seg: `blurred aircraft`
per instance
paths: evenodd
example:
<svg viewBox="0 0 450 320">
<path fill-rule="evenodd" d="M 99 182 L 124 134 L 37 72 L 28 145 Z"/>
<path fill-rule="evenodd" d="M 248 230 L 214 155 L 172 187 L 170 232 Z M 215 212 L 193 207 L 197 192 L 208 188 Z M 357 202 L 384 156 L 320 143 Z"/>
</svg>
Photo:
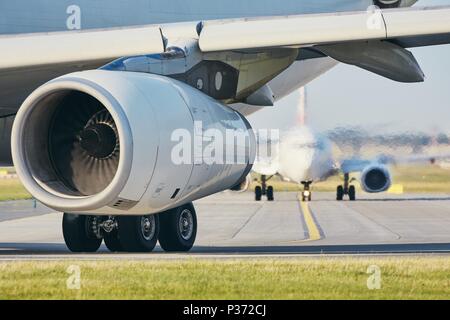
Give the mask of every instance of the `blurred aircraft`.
<svg viewBox="0 0 450 320">
<path fill-rule="evenodd" d="M 303 185 L 302 201 L 311 201 L 312 197 L 311 186 L 313 182 L 323 181 L 334 175 L 343 174 L 343 184 L 336 187 L 336 200 L 341 201 L 346 196 L 352 201 L 356 200 L 356 187 L 351 183 L 358 180 L 349 176 L 353 173 L 360 173 L 359 178 L 360 185 L 365 192 L 376 193 L 387 191 L 392 184 L 392 180 L 389 166 L 398 163 L 411 163 L 428 162 L 433 163 L 437 160 L 450 158 L 450 155 L 426 155 L 390 156 L 382 154 L 372 159 L 364 159 L 353 157 L 339 161 L 334 158 L 332 150 L 332 142 L 325 136 L 316 132 L 306 124 L 306 112 L 307 106 L 306 91 L 304 87 L 300 89 L 300 98 L 298 104 L 298 116 L 297 125 L 289 130 L 278 139 L 268 139 L 264 137 L 258 136 L 258 151 L 253 171 L 261 175 L 260 184 L 255 189 L 255 200 L 260 201 L 264 195 L 270 201 L 274 201 L 274 188 L 266 183 L 277 174 L 284 180 Z"/>
</svg>

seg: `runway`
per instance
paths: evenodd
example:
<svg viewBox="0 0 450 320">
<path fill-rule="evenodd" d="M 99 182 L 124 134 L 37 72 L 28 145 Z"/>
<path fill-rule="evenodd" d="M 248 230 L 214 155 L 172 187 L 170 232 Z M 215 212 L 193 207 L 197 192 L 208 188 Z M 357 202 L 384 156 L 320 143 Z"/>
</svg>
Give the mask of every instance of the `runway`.
<svg viewBox="0 0 450 320">
<path fill-rule="evenodd" d="M 62 214 L 50 210 L 39 204 L 35 208 L 32 201 L 9 202 L 0 204 L 0 260 L 35 259 L 153 259 L 206 258 L 283 257 L 337 255 L 350 255 L 433 254 L 445 255 L 450 254 L 450 196 L 422 195 L 361 195 L 357 202 L 336 202 L 332 193 L 315 193 L 313 201 L 307 204 L 299 202 L 297 193 L 277 193 L 275 202 L 254 202 L 252 193 L 236 193 L 226 192 L 200 200 L 195 203 L 198 216 L 199 229 L 196 244 L 192 251 L 186 254 L 165 254 L 158 247 L 153 254 L 110 254 L 103 245 L 99 253 L 75 255 L 68 252 L 63 240 L 61 228 Z"/>
</svg>

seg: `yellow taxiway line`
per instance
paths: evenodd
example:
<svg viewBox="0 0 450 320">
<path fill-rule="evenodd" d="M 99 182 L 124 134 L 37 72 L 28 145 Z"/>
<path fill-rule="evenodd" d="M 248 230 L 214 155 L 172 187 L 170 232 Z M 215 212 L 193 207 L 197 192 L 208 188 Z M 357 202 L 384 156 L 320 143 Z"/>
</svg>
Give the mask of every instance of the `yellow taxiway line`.
<svg viewBox="0 0 450 320">
<path fill-rule="evenodd" d="M 301 195 L 298 196 L 302 212 L 308 231 L 309 237 L 306 241 L 312 241 L 319 240 L 322 238 L 318 227 L 314 219 L 310 210 L 307 202 L 303 202 L 301 199 Z"/>
</svg>

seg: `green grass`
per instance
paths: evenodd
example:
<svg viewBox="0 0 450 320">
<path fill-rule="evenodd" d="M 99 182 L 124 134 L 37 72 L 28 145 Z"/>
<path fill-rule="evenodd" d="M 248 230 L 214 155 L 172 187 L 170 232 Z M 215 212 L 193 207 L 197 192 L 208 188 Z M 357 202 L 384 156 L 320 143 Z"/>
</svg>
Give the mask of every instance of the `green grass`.
<svg viewBox="0 0 450 320">
<path fill-rule="evenodd" d="M 0 179 L 0 201 L 15 200 L 27 199 L 31 198 L 31 196 L 26 190 L 18 179 Z"/>
<path fill-rule="evenodd" d="M 443 169 L 437 166 L 426 165 L 422 166 L 413 165 L 409 166 L 401 166 L 393 167 L 392 170 L 393 184 L 399 184 L 403 185 L 405 193 L 450 193 L 450 170 Z M 339 184 L 342 184 L 343 178 L 342 176 L 334 176 L 325 181 L 313 184 L 312 190 L 322 192 L 335 192 L 336 188 Z M 292 183 L 282 181 L 277 177 L 273 177 L 268 184 L 273 185 L 276 191 L 298 191 L 302 189 L 302 186 Z M 360 190 L 359 182 L 354 183 L 358 190 Z M 257 185 L 253 183 L 252 188 Z"/>
<path fill-rule="evenodd" d="M 203 299 L 450 299 L 450 258 L 440 258 L 420 257 L 418 258 L 328 258 L 272 260 L 210 260 L 165 261 L 131 262 L 122 261 L 72 262 L 10 262 L 0 263 L 0 299 Z M 71 265 L 79 265 L 81 272 L 81 290 L 70 290 L 65 286 L 68 277 L 67 268 Z M 380 290 L 368 290 L 367 285 L 367 268 L 371 265 L 377 265 L 381 270 L 381 280 L 382 286 Z"/>
<path fill-rule="evenodd" d="M 398 184 L 403 184 L 405 193 L 450 193 L 450 170 L 442 169 L 436 166 L 402 166 L 393 168 L 392 172 L 393 176 L 393 183 Z M 0 201 L 28 199 L 32 196 L 27 192 L 18 179 L 0 179 Z M 334 176 L 323 182 L 316 183 L 312 186 L 314 191 L 331 192 L 335 192 L 337 185 L 342 184 L 342 177 Z M 276 191 L 298 191 L 302 188 L 296 184 L 282 181 L 277 177 L 275 177 L 268 183 L 274 187 Z M 253 183 L 250 189 L 254 189 L 255 183 Z M 359 183 L 354 183 L 359 190 Z"/>
</svg>

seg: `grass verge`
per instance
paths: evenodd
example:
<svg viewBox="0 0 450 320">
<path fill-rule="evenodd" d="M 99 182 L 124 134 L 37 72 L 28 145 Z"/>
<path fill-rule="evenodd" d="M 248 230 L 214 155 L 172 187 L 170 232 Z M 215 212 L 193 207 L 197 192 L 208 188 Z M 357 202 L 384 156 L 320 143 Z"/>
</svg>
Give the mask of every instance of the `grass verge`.
<svg viewBox="0 0 450 320">
<path fill-rule="evenodd" d="M 0 179 L 0 201 L 16 200 L 29 199 L 31 198 L 31 196 L 26 190 L 18 179 Z"/>
<path fill-rule="evenodd" d="M 392 168 L 392 180 L 393 184 L 398 184 L 403 186 L 405 193 L 450 193 L 450 170 L 441 168 L 437 166 L 425 165 L 404 165 L 402 166 L 396 166 Z M 337 176 L 333 176 L 325 181 L 312 184 L 313 191 L 320 192 L 335 192 L 337 186 L 343 184 L 343 177 Z M 276 191 L 298 191 L 302 190 L 302 186 L 292 183 L 282 181 L 277 177 L 273 177 L 268 183 L 268 185 L 272 185 Z M 352 183 L 357 187 L 358 191 L 361 191 L 360 185 L 358 181 Z M 251 190 L 258 184 L 252 183 Z M 255 175 L 252 177 L 255 178 L 259 176 Z"/>
<path fill-rule="evenodd" d="M 393 183 L 403 185 L 405 193 L 450 193 L 450 170 L 446 170 L 435 166 L 401 166 L 393 168 Z M 0 201 L 30 199 L 31 195 L 26 190 L 18 179 L 0 179 Z M 326 192 L 335 192 L 337 185 L 342 184 L 342 177 L 334 176 L 325 181 L 313 184 L 313 191 Z M 282 181 L 277 177 L 269 181 L 269 185 L 273 185 L 276 191 L 300 191 L 302 188 L 296 184 Z M 359 183 L 354 183 L 360 192 Z M 256 185 L 254 182 L 250 188 L 253 190 Z"/>
<path fill-rule="evenodd" d="M 132 262 L 128 261 L 66 262 L 10 262 L 0 263 L 0 299 L 203 299 L 450 299 L 450 258 L 427 257 L 407 258 L 334 258 L 263 260 L 205 260 Z M 70 276 L 67 270 L 70 265 L 79 266 L 81 273 L 81 290 L 68 290 L 66 284 Z M 367 281 L 370 276 L 367 272 L 370 265 L 377 265 L 381 273 L 381 290 L 368 290 Z"/>
</svg>

